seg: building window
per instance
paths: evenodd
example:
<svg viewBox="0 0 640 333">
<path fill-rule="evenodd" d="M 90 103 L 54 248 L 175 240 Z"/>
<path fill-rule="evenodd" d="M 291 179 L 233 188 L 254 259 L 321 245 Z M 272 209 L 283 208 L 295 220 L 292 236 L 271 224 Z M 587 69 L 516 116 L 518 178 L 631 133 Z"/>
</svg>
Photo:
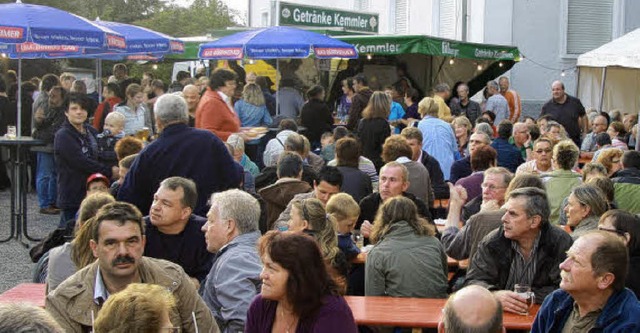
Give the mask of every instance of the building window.
<svg viewBox="0 0 640 333">
<path fill-rule="evenodd" d="M 354 9 L 357 10 L 368 10 L 370 5 L 369 2 L 369 0 L 355 0 L 354 3 Z"/>
<path fill-rule="evenodd" d="M 614 4 L 615 0 L 566 0 L 567 6 L 566 46 L 566 54 L 571 55 L 578 55 L 594 49 L 612 40 Z"/>
<path fill-rule="evenodd" d="M 442 38 L 453 39 L 458 39 L 459 23 L 460 4 L 459 1 L 453 0 L 439 0 L 439 15 L 438 26 L 439 32 L 438 36 Z"/>
<path fill-rule="evenodd" d="M 409 0 L 395 0 L 394 17 L 394 33 L 399 34 L 408 33 L 408 4 Z"/>
<path fill-rule="evenodd" d="M 264 12 L 261 14 L 261 18 L 260 25 L 262 27 L 266 27 L 270 26 L 269 18 L 269 14 L 268 12 Z"/>
</svg>

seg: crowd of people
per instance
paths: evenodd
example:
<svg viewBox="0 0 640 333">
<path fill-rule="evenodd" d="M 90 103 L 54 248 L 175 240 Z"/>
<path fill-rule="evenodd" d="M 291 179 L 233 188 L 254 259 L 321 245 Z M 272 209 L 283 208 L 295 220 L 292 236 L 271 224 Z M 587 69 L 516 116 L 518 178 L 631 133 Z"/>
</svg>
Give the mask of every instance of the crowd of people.
<svg viewBox="0 0 640 333">
<path fill-rule="evenodd" d="M 34 90 L 32 81 L 23 84 L 23 118 L 33 122 L 22 131 L 46 143 L 35 152 L 35 182 L 41 214 L 60 214 L 59 231 L 67 241 L 51 241 L 36 255 L 38 280 L 47 284 L 46 312 L 41 317 L 9 316 L 27 326 L 37 319 L 52 332 L 105 332 L 179 330 L 187 332 L 354 332 L 370 328 L 357 327 L 344 295 L 435 298 L 449 298 L 438 331 L 443 332 L 502 332 L 502 312 L 528 313 L 531 301 L 542 304 L 531 331 L 635 331 L 640 329 L 640 199 L 640 155 L 636 113 L 586 111 L 579 99 L 565 93 L 563 82 L 553 82 L 551 99 L 543 105 L 539 119 L 523 117 L 520 97 L 505 77 L 487 83 L 485 102 L 471 101 L 466 83 L 434 85 L 432 96 L 422 98 L 407 78 L 381 91 L 373 91 L 362 73 L 341 81 L 343 95 L 335 106 L 326 104 L 325 87 L 312 86 L 304 98 L 293 80 L 284 78 L 274 95 L 268 78 L 238 70 L 216 69 L 211 75 L 194 78 L 182 71 L 169 87 L 146 72 L 141 80 L 128 76 L 126 64 L 116 64 L 99 101 L 92 81 L 76 80 L 71 74 L 45 75 Z M 16 113 L 11 75 L 0 81 L 0 131 L 13 121 L 8 115 Z M 273 127 L 273 136 L 261 140 L 240 127 Z M 17 325 L 3 314 L 33 310 L 19 307 L 0 307 L 0 325 Z M 450 278 L 447 257 L 470 262 Z M 368 251 L 364 265 L 351 263 L 363 249 Z M 448 198 L 445 212 L 435 204 Z M 524 285 L 530 294 L 517 292 Z"/>
</svg>

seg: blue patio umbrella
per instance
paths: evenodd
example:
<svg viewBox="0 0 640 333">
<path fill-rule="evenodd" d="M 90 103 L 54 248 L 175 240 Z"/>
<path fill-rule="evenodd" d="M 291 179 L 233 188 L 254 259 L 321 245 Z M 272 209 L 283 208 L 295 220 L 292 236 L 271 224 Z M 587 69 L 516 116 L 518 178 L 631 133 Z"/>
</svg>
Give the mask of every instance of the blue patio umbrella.
<svg viewBox="0 0 640 333">
<path fill-rule="evenodd" d="M 145 53 L 154 54 L 171 54 L 184 52 L 184 43 L 179 39 L 139 26 L 122 23 L 97 20 L 93 22 L 100 26 L 108 28 L 126 37 L 126 49 L 124 53 L 128 55 Z"/>
<path fill-rule="evenodd" d="M 198 57 L 202 59 L 218 59 L 237 60 L 245 58 L 256 59 L 302 58 L 308 57 L 312 54 L 317 58 L 357 58 L 357 52 L 354 46 L 345 42 L 320 34 L 305 30 L 283 26 L 276 26 L 241 32 L 223 37 L 215 41 L 200 45 Z"/>
<path fill-rule="evenodd" d="M 40 5 L 24 4 L 19 0 L 15 3 L 0 4 L 0 45 L 5 49 L 0 51 L 14 58 L 18 58 L 18 72 L 19 86 L 17 100 L 17 135 L 21 136 L 21 63 L 21 58 L 33 58 L 42 57 L 46 54 L 58 52 L 68 53 L 79 52 L 81 48 L 120 51 L 126 50 L 126 42 L 123 36 L 109 29 L 97 25 L 86 19 L 71 13 L 55 8 Z"/>
<path fill-rule="evenodd" d="M 86 19 L 71 13 L 55 8 L 40 5 L 24 4 L 19 0 L 15 3 L 0 4 L 0 44 L 16 44 L 15 52 L 20 52 L 20 46 L 23 45 L 26 51 L 38 49 L 33 45 L 50 46 L 74 46 L 87 48 L 104 49 L 117 51 L 126 49 L 126 42 L 123 36 L 109 29 L 97 25 Z"/>
</svg>

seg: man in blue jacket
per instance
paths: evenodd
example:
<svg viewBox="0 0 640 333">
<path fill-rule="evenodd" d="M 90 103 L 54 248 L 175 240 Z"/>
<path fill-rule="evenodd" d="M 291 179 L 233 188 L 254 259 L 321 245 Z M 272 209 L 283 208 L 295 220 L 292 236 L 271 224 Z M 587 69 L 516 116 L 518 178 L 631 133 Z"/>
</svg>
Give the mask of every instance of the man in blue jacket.
<svg viewBox="0 0 640 333">
<path fill-rule="evenodd" d="M 213 193 L 222 191 L 239 186 L 243 173 L 240 166 L 236 164 L 222 141 L 210 132 L 188 127 L 188 105 L 182 97 L 170 94 L 159 97 L 155 105 L 155 121 L 159 137 L 142 151 L 133 163 L 118 193 L 118 200 L 135 204 L 142 212 L 148 212 L 152 203 L 155 190 L 159 187 L 161 181 L 172 176 L 179 176 L 193 180 L 197 186 L 198 200 L 192 212 L 197 215 L 205 216 L 208 210 L 207 199 Z"/>
<path fill-rule="evenodd" d="M 636 332 L 640 331 L 640 304 L 634 293 L 625 287 L 625 280 L 628 270 L 628 254 L 626 246 L 615 230 L 601 229 L 603 231 L 593 231 L 578 238 L 567 253 L 567 259 L 560 265 L 562 278 L 560 288 L 547 296 L 535 319 L 531 332 Z"/>
</svg>

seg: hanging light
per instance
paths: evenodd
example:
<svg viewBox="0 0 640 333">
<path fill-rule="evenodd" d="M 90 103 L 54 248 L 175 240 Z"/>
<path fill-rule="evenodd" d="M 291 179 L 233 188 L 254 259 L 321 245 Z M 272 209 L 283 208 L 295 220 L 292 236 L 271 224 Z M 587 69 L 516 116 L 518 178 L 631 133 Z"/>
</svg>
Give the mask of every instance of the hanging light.
<svg viewBox="0 0 640 333">
<path fill-rule="evenodd" d="M 501 62 L 499 62 L 499 67 L 503 67 L 505 65 Z"/>
<path fill-rule="evenodd" d="M 481 67 L 483 66 L 479 64 L 478 66 L 477 64 L 477 70 L 480 71 L 481 71 L 483 67 Z"/>
<path fill-rule="evenodd" d="M 561 71 L 561 75 L 563 78 L 566 74 L 564 70 Z"/>
<path fill-rule="evenodd" d="M 0 57 L 5 58 L 7 57 L 6 53 L 2 53 L 1 52 Z"/>
<path fill-rule="evenodd" d="M 253 65 L 255 62 L 253 59 L 249 59 L 248 63 Z"/>
<path fill-rule="evenodd" d="M 371 54 L 367 54 L 367 60 L 372 60 L 372 55 Z"/>
<path fill-rule="evenodd" d="M 158 68 L 158 66 L 159 65 L 156 64 L 152 65 L 152 69 L 155 70 L 159 69 Z"/>
<path fill-rule="evenodd" d="M 454 65 L 455 62 L 453 58 L 449 60 L 449 64 L 452 65 Z"/>
</svg>

